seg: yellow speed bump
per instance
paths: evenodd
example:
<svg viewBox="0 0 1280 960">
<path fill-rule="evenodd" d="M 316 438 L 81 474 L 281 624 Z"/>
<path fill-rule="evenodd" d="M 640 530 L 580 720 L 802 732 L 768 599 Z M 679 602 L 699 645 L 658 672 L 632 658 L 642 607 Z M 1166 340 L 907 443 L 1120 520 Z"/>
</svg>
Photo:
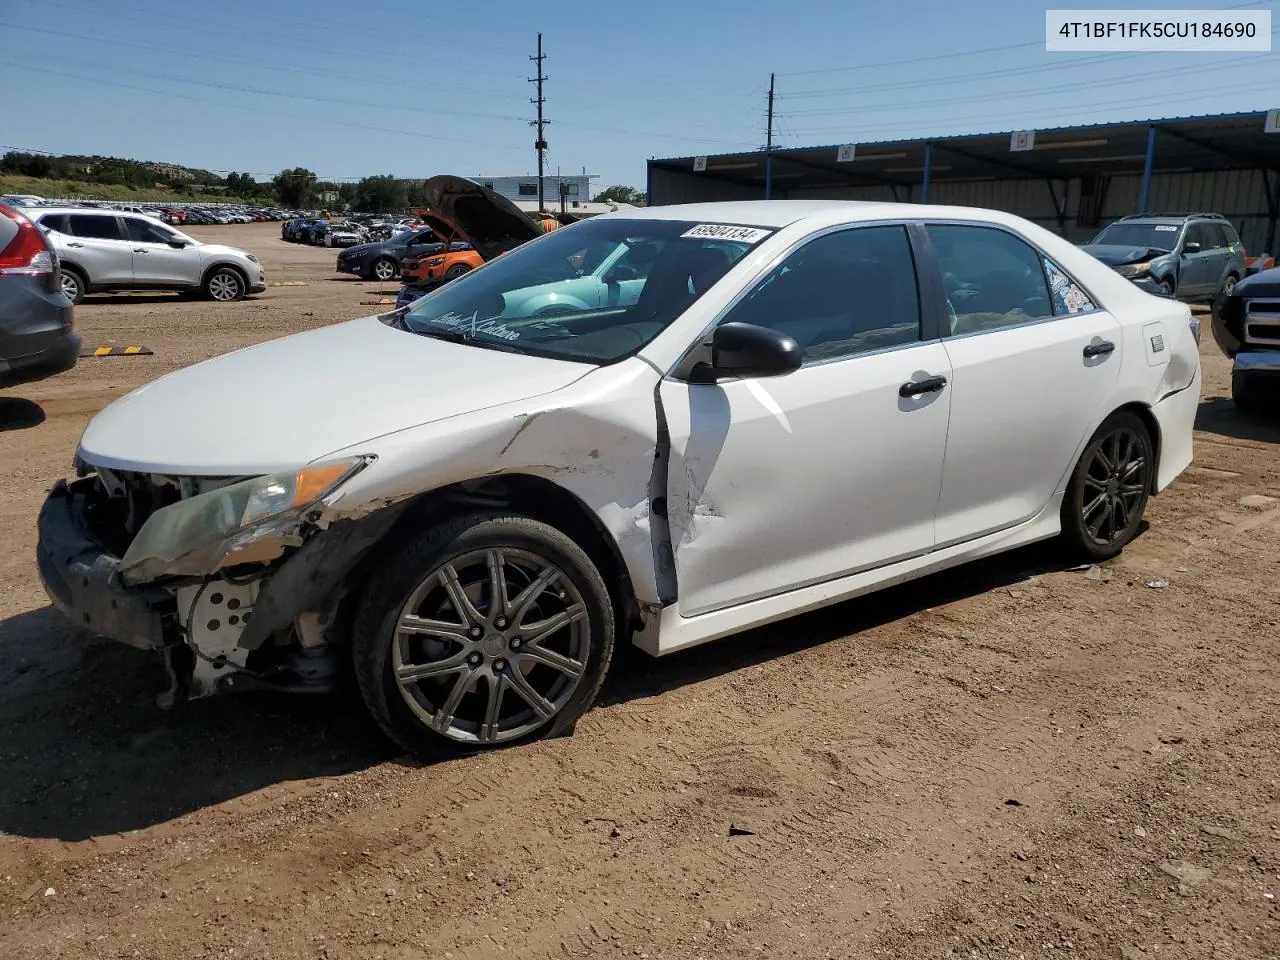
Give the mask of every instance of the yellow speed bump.
<svg viewBox="0 0 1280 960">
<path fill-rule="evenodd" d="M 396 303 L 396 298 L 384 297 L 384 298 L 364 300 L 360 301 L 360 305 L 391 305 Z"/>
<path fill-rule="evenodd" d="M 124 346 L 107 346 L 83 347 L 80 352 L 79 357 L 139 356 L 153 355 L 154 351 L 147 347 L 134 345 Z"/>
<path fill-rule="evenodd" d="M 305 281 L 273 281 L 270 285 L 274 287 L 287 286 L 304 286 L 309 284 Z"/>
</svg>

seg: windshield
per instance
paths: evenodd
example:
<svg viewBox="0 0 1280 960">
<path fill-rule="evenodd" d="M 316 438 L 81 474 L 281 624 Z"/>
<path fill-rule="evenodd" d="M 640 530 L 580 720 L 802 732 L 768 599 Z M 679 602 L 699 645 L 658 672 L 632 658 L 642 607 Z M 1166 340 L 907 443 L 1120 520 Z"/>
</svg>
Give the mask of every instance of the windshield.
<svg viewBox="0 0 1280 960">
<path fill-rule="evenodd" d="M 1137 246 L 1169 251 L 1176 246 L 1181 228 L 1180 224 L 1126 222 L 1113 224 L 1104 229 L 1091 243 L 1096 244 Z"/>
<path fill-rule="evenodd" d="M 417 302 L 402 317 L 403 326 L 416 333 L 469 339 L 477 345 L 598 364 L 617 362 L 641 349 L 721 278 L 750 249 L 772 233 L 767 229 L 700 224 L 694 222 L 623 219 L 591 219 L 553 232 L 501 256 L 474 273 L 448 283 Z"/>
</svg>

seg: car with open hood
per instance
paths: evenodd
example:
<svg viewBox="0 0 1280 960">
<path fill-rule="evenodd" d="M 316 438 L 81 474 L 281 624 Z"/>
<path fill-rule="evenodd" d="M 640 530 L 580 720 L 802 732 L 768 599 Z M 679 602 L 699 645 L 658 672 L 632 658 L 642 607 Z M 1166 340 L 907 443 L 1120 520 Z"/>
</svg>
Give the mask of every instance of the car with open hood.
<svg viewBox="0 0 1280 960">
<path fill-rule="evenodd" d="M 1280 413 L 1280 268 L 1271 268 L 1246 277 L 1213 303 L 1212 328 L 1214 339 L 1224 354 L 1233 360 L 1232 381 L 1232 398 L 1241 410 L 1255 414 Z"/>
<path fill-rule="evenodd" d="M 1187 305 L 1144 293 L 1061 237 L 1008 213 L 973 208 L 829 201 L 757 201 L 660 207 L 607 214 L 502 249 L 468 230 L 488 262 L 403 308 L 270 341 L 173 372 L 110 404 L 88 423 L 74 455 L 75 477 L 55 484 L 40 512 L 37 563 L 50 600 L 84 628 L 163 655 L 174 699 L 255 687 L 316 692 L 350 668 L 370 713 L 395 742 L 422 756 L 448 756 L 568 733 L 594 699 L 619 642 L 661 656 L 1035 541 L 1058 537 L 1073 554 L 1093 562 L 1116 555 L 1139 531 L 1147 503 L 1189 465 L 1202 373 Z M 582 279 L 565 271 L 579 250 L 641 252 L 636 297 L 581 300 L 571 311 L 527 314 L 531 291 Z"/>
<path fill-rule="evenodd" d="M 1188 301 L 1210 302 L 1222 292 L 1228 292 L 1246 273 L 1245 249 L 1231 223 L 1216 213 L 1173 215 L 1138 215 L 1125 217 L 1107 226 L 1083 249 L 1147 291 Z"/>
</svg>

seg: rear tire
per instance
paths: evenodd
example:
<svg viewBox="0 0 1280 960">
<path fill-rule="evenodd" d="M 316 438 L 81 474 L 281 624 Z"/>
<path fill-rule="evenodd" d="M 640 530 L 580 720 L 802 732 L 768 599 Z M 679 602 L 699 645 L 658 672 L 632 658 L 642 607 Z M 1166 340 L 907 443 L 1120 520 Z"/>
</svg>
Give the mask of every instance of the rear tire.
<svg viewBox="0 0 1280 960">
<path fill-rule="evenodd" d="M 82 302 L 87 292 L 88 284 L 83 274 L 76 268 L 65 265 L 61 267 L 61 290 L 65 294 L 74 306 Z"/>
<path fill-rule="evenodd" d="M 1115 557 L 1137 534 L 1150 493 L 1155 469 L 1153 444 L 1146 423 L 1132 411 L 1118 411 L 1106 419 L 1091 438 L 1073 472 L 1064 496 L 1061 518 L 1063 544 L 1072 556 L 1095 562 Z"/>
<path fill-rule="evenodd" d="M 557 529 L 528 517 L 471 513 L 424 532 L 374 571 L 355 619 L 352 644 L 354 670 L 366 706 L 385 733 L 402 748 L 423 759 L 440 759 L 571 733 L 577 720 L 593 703 L 611 660 L 616 633 L 612 602 L 600 574 L 580 546 Z"/>
</svg>

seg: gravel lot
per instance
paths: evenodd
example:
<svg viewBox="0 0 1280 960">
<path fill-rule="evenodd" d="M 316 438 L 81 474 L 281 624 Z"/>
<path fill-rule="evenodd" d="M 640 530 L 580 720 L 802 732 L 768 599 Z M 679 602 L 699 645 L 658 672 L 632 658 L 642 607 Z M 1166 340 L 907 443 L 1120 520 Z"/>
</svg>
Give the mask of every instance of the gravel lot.
<svg viewBox="0 0 1280 960">
<path fill-rule="evenodd" d="M 34 520 L 48 484 L 68 470 L 76 440 L 91 415 L 113 398 L 168 371 L 247 344 L 375 312 L 376 285 L 332 274 L 335 251 L 283 244 L 276 224 L 191 230 L 257 252 L 272 281 L 305 281 L 225 306 L 162 295 L 94 296 L 76 311 L 87 342 L 148 345 L 156 356 L 83 360 L 70 374 L 0 394 L 0 857 L 0 958 L 414 958 L 611 956 L 649 958 L 820 957 L 962 957 L 1259 958 L 1280 956 L 1280 588 L 1280 429 L 1239 418 L 1227 396 L 1229 366 L 1207 335 L 1202 350 L 1206 373 L 1194 467 L 1149 507 L 1149 529 L 1098 579 L 1062 569 L 1049 549 L 1028 549 L 658 662 L 622 656 L 599 704 L 567 739 L 425 768 L 396 755 L 344 698 L 294 699 L 260 695 L 199 702 L 168 716 L 152 705 L 162 672 L 148 656 L 84 635 L 49 610 L 34 572 Z"/>
</svg>

